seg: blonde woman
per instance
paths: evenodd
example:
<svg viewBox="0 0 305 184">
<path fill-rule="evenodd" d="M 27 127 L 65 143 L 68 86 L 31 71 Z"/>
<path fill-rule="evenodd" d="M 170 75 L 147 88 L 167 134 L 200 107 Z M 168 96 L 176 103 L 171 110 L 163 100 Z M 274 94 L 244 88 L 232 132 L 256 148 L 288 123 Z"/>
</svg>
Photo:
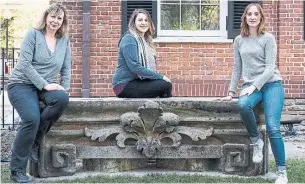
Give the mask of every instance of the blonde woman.
<svg viewBox="0 0 305 184">
<path fill-rule="evenodd" d="M 10 78 L 8 88 L 8 96 L 11 103 L 22 119 L 22 123 L 16 137 L 13 148 L 10 166 L 11 174 L 11 179 L 19 183 L 27 183 L 32 181 L 26 174 L 27 163 L 29 158 L 36 163 L 38 162 L 38 148 L 42 139 L 51 127 L 59 118 L 68 104 L 69 100 L 67 93 L 70 87 L 71 53 L 69 39 L 67 35 L 68 27 L 67 16 L 65 8 L 60 4 L 54 3 L 45 10 L 36 29 L 30 29 L 26 34 L 21 45 L 20 52 L 20 56 L 17 64 Z M 47 106 L 41 113 L 39 107 L 39 101 L 43 101 Z M 60 84 L 57 84 L 57 78 L 59 72 L 60 74 Z"/>
<path fill-rule="evenodd" d="M 154 33 L 154 27 L 149 13 L 143 9 L 136 9 L 132 14 L 129 23 L 129 31 L 125 33 L 119 42 L 119 48 L 118 65 L 112 81 L 113 89 L 116 95 L 117 96 L 123 98 L 138 98 L 171 97 L 172 85 L 170 79 L 156 72 L 156 52 L 152 40 L 152 36 Z"/>
<path fill-rule="evenodd" d="M 263 102 L 267 133 L 269 138 L 273 154 L 275 158 L 278 177 L 275 183 L 278 184 L 285 184 L 288 182 L 286 170 L 285 151 L 280 129 L 280 122 L 281 114 L 284 102 L 284 90 L 281 76 L 276 64 L 277 52 L 276 40 L 272 34 L 265 31 L 265 16 L 260 5 L 256 3 L 254 3 L 247 6 L 242 16 L 241 31 L 240 35 L 235 38 L 234 45 L 234 67 L 229 92 L 227 97 L 222 98 L 222 100 L 231 100 L 236 90 L 240 77 L 242 77 L 244 81 L 238 100 L 238 106 L 241 118 L 247 130 L 254 145 L 253 157 L 252 159 L 254 163 L 260 163 L 263 159 L 263 151 L 264 143 L 261 138 L 258 130 L 255 116 L 253 110 L 260 102 Z"/>
</svg>

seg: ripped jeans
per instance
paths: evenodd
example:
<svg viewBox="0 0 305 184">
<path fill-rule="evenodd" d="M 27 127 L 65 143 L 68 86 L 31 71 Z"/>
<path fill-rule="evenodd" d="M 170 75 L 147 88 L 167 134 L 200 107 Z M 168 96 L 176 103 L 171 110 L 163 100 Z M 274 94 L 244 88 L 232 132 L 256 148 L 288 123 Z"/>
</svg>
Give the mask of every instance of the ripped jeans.
<svg viewBox="0 0 305 184">
<path fill-rule="evenodd" d="M 267 83 L 262 87 L 260 91 L 256 89 L 250 96 L 246 95 L 239 97 L 238 102 L 238 109 L 242 120 L 252 140 L 255 140 L 259 138 L 259 131 L 258 133 L 256 118 L 253 109 L 261 102 L 263 102 L 266 125 L 266 128 L 270 142 L 273 154 L 275 158 L 276 164 L 278 170 L 286 169 L 285 150 L 283 141 L 280 130 L 280 123 L 281 115 L 284 103 L 285 94 L 283 86 L 281 81 L 274 81 L 276 82 Z M 252 84 L 243 84 L 243 89 L 250 86 Z"/>
</svg>

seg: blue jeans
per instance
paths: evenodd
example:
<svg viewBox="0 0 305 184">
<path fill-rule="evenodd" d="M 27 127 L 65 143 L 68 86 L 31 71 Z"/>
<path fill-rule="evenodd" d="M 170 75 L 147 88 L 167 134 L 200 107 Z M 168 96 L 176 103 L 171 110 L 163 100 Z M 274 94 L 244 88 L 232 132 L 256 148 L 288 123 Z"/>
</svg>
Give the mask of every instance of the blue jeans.
<svg viewBox="0 0 305 184">
<path fill-rule="evenodd" d="M 238 109 L 242 120 L 252 140 L 257 140 L 259 137 L 259 133 L 257 127 L 256 118 L 253 109 L 261 102 L 263 102 L 264 108 L 264 112 L 266 124 L 266 128 L 270 142 L 271 146 L 275 158 L 277 169 L 286 169 L 285 154 L 284 145 L 280 130 L 280 122 L 282 110 L 283 108 L 285 95 L 283 86 L 281 81 L 274 81 L 276 82 L 267 83 L 263 86 L 261 90 L 256 90 L 250 95 L 244 95 L 239 97 L 238 104 Z M 250 86 L 252 84 L 244 84 L 242 88 L 243 89 Z"/>
<path fill-rule="evenodd" d="M 8 96 L 12 106 L 16 109 L 22 120 L 21 124 L 15 139 L 12 151 L 12 155 L 11 159 L 10 166 L 11 171 L 26 171 L 27 164 L 28 158 L 30 154 L 31 149 L 34 143 L 39 144 L 44 136 L 49 130 L 53 124 L 57 121 L 62 114 L 64 110 L 67 106 L 69 102 L 69 98 L 67 94 L 63 91 L 48 91 L 44 90 L 40 91 L 34 85 L 28 84 L 11 84 L 8 88 Z M 42 112 L 40 112 L 39 101 L 43 101 L 46 105 Z"/>
</svg>

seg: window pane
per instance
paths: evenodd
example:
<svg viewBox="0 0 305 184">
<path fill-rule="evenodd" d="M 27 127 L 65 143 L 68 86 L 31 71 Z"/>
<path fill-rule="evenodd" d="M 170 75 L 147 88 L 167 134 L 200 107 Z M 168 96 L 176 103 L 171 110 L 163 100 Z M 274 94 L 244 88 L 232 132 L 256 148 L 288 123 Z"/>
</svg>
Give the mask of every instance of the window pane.
<svg viewBox="0 0 305 184">
<path fill-rule="evenodd" d="M 198 30 L 220 30 L 220 1 L 218 0 L 161 0 L 161 18 L 160 22 L 161 26 L 161 30 L 183 30 L 187 31 Z"/>
<path fill-rule="evenodd" d="M 161 29 L 164 30 L 179 30 L 180 28 L 180 23 L 179 19 L 180 15 L 180 5 L 178 4 L 174 5 L 162 4 L 161 7 Z"/>
<path fill-rule="evenodd" d="M 180 4 L 180 0 L 161 0 L 161 4 L 165 3 L 174 4 Z"/>
<path fill-rule="evenodd" d="M 220 13 L 219 6 L 202 6 L 201 13 L 201 29 L 204 30 L 219 30 L 220 28 Z"/>
<path fill-rule="evenodd" d="M 200 4 L 200 0 L 181 0 L 181 4 L 191 4 L 195 5 L 195 4 L 199 5 Z"/>
<path fill-rule="evenodd" d="M 181 29 L 184 30 L 196 30 L 200 29 L 200 15 L 199 17 L 200 12 L 199 5 L 186 5 L 182 4 L 181 7 Z"/>
<path fill-rule="evenodd" d="M 220 1 L 218 0 L 202 0 L 202 3 L 200 4 L 205 5 L 219 5 Z"/>
</svg>

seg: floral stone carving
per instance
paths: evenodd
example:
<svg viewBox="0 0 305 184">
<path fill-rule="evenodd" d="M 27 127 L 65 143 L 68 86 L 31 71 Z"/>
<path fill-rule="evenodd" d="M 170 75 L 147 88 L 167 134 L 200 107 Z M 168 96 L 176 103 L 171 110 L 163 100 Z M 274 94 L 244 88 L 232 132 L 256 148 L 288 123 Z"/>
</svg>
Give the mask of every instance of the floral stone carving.
<svg viewBox="0 0 305 184">
<path fill-rule="evenodd" d="M 118 134 L 116 137 L 117 145 L 122 148 L 126 147 L 125 146 L 125 141 L 131 138 L 137 140 L 135 145 L 137 150 L 147 157 L 150 158 L 154 156 L 158 150 L 162 147 L 161 140 L 165 138 L 171 139 L 173 143 L 171 146 L 176 147 L 180 146 L 182 138 L 180 134 L 183 134 L 189 137 L 194 141 L 198 141 L 200 139 L 205 139 L 213 134 L 213 128 L 211 127 L 207 129 L 205 128 L 192 127 L 178 126 L 179 122 L 179 118 L 176 114 L 172 113 L 163 112 L 163 110 L 157 102 L 147 101 L 143 106 L 139 107 L 137 112 L 128 112 L 121 115 L 120 119 L 122 127 L 112 127 L 100 129 L 91 129 L 85 128 L 85 134 L 87 137 L 91 137 L 91 140 L 95 140 L 104 141 L 108 137 L 113 134 Z"/>
</svg>

